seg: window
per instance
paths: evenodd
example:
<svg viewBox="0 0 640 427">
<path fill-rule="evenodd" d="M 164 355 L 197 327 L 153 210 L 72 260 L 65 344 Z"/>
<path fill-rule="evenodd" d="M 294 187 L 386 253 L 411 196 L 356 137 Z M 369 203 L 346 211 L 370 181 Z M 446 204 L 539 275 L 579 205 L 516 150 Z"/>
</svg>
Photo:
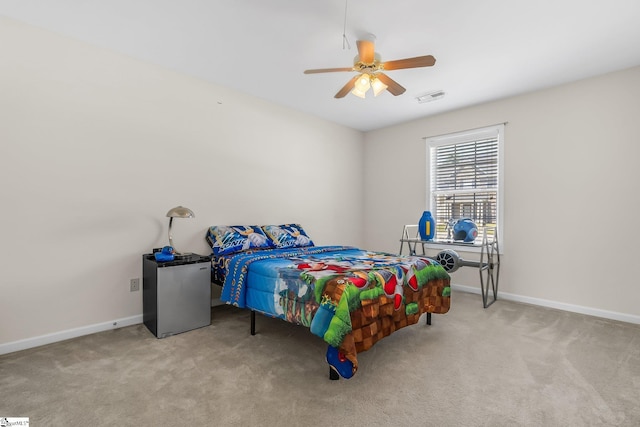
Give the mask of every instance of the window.
<svg viewBox="0 0 640 427">
<path fill-rule="evenodd" d="M 434 137 L 426 138 L 428 158 L 427 164 L 430 165 L 429 207 L 436 222 L 435 240 L 450 240 L 452 237 L 451 222 L 461 218 L 471 218 L 478 227 L 478 236 L 473 244 L 480 245 L 486 232 L 489 239 L 494 239 L 494 229 L 498 231 L 499 244 L 501 252 L 503 248 L 502 229 L 503 189 L 502 178 L 502 165 L 504 138 L 504 124 L 484 128 Z"/>
</svg>

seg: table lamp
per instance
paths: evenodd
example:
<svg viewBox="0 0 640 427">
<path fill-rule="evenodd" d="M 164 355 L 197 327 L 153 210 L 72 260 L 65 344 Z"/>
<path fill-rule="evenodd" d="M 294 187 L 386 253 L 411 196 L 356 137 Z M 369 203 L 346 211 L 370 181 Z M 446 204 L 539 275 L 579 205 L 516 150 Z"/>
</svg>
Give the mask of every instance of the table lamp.
<svg viewBox="0 0 640 427">
<path fill-rule="evenodd" d="M 172 238 L 172 223 L 174 218 L 194 218 L 195 216 L 194 212 L 187 208 L 182 206 L 178 206 L 171 209 L 167 212 L 166 216 L 170 218 L 169 223 L 168 231 L 169 245 L 175 249 Z M 190 254 L 182 254 L 176 251 L 175 253 L 175 257 L 186 256 Z"/>
</svg>

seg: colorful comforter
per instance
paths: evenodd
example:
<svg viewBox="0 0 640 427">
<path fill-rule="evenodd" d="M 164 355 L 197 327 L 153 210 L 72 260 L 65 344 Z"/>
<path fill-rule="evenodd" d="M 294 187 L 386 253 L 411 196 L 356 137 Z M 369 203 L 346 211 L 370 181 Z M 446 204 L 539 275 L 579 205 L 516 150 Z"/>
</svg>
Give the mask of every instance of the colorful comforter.
<svg viewBox="0 0 640 427">
<path fill-rule="evenodd" d="M 226 272 L 221 299 L 235 306 L 244 307 L 297 324 L 304 325 L 329 344 L 327 359 L 332 367 L 345 378 L 351 377 L 357 370 L 357 353 L 369 349 L 374 343 L 398 329 L 417 322 L 422 313 L 446 313 L 450 306 L 449 274 L 436 262 L 426 257 L 391 255 L 342 246 L 321 246 L 304 248 L 267 250 L 237 254 L 225 262 Z"/>
</svg>

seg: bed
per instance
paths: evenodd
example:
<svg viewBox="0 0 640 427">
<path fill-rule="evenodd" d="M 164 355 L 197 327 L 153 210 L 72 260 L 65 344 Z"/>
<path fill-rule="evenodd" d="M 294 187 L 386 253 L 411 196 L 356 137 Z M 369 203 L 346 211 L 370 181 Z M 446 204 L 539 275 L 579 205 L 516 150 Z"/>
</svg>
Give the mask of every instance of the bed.
<svg viewBox="0 0 640 427">
<path fill-rule="evenodd" d="M 348 246 L 316 246 L 299 224 L 281 224 L 264 226 L 213 226 L 208 229 L 206 239 L 212 249 L 212 281 L 222 285 L 221 300 L 234 306 L 251 310 L 251 334 L 255 333 L 255 312 L 310 328 L 311 333 L 323 339 L 328 345 L 326 356 L 331 379 L 351 378 L 358 369 L 357 353 L 368 350 L 379 340 L 406 326 L 417 323 L 422 313 L 427 313 L 428 325 L 432 313 L 447 313 L 450 306 L 450 279 L 448 273 L 435 261 L 423 256 L 404 256 L 370 251 Z"/>
</svg>

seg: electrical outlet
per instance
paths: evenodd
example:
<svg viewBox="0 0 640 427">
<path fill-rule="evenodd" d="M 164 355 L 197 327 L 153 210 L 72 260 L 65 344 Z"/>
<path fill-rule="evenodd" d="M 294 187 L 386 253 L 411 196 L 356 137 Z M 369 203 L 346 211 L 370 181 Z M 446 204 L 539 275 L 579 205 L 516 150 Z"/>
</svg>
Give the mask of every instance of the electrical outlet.
<svg viewBox="0 0 640 427">
<path fill-rule="evenodd" d="M 139 278 L 135 278 L 130 280 L 130 292 L 140 291 L 140 280 Z"/>
</svg>

